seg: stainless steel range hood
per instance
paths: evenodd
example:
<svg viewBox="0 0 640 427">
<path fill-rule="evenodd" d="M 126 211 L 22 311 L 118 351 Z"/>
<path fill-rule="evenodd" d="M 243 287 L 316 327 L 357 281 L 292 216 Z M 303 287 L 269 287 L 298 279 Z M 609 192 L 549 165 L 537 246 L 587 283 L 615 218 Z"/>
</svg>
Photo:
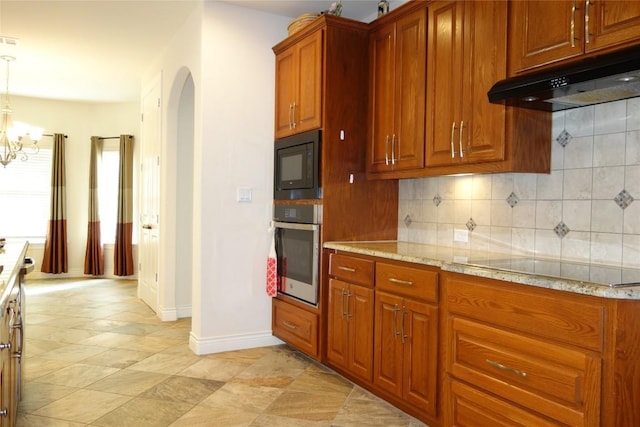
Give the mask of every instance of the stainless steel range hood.
<svg viewBox="0 0 640 427">
<path fill-rule="evenodd" d="M 593 57 L 571 65 L 500 81 L 493 86 L 488 93 L 490 103 L 504 103 L 511 106 L 549 111 L 557 111 L 625 99 L 640 96 L 640 46 L 612 53 Z"/>
</svg>

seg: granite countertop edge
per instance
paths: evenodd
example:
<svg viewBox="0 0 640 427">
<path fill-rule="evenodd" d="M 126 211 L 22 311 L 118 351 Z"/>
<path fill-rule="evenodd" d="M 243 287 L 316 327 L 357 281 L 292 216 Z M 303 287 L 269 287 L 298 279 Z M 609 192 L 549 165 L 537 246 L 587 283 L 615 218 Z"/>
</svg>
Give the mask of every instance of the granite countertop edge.
<svg viewBox="0 0 640 427">
<path fill-rule="evenodd" d="M 495 279 L 514 283 L 604 298 L 640 300 L 640 286 L 618 287 L 612 287 L 597 283 L 547 276 L 534 273 L 528 273 L 466 263 L 465 256 L 453 248 L 394 241 L 358 241 L 356 242 L 325 242 L 324 248 L 364 255 L 437 267 L 445 271 Z M 505 254 L 495 254 L 485 253 L 481 256 L 488 258 L 494 256 L 505 257 Z M 399 245 L 403 247 L 399 249 L 394 247 Z"/>
</svg>

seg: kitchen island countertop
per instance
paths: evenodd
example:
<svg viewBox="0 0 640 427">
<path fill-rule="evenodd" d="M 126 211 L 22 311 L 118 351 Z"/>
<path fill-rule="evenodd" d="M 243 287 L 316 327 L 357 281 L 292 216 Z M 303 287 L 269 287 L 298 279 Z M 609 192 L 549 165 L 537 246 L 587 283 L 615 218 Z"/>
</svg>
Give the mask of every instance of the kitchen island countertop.
<svg viewBox="0 0 640 427">
<path fill-rule="evenodd" d="M 28 246 L 28 242 L 24 240 L 19 240 L 7 239 L 4 247 L 0 249 L 0 266 L 2 266 L 2 270 L 0 274 L 0 306 L 3 306 L 10 293 L 14 283 L 17 279 L 21 270 L 24 266 L 24 262 Z"/>
<path fill-rule="evenodd" d="M 440 268 L 445 271 L 490 278 L 516 283 L 569 292 L 606 298 L 640 300 L 640 269 L 622 268 L 624 267 L 570 262 L 545 258 L 533 258 L 529 256 L 517 256 L 491 252 L 462 250 L 453 248 L 398 241 L 356 241 L 352 242 L 325 242 L 324 248 L 394 260 L 421 264 Z"/>
</svg>

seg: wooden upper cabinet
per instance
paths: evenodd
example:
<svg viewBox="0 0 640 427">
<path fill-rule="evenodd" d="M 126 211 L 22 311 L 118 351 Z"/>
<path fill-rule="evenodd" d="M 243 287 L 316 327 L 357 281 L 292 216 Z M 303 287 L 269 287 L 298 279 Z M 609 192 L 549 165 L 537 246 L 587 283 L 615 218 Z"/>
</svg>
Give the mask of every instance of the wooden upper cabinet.
<svg viewBox="0 0 640 427">
<path fill-rule="evenodd" d="M 370 58 L 371 62 L 370 79 L 370 133 L 368 149 L 368 172 L 380 172 L 421 168 L 424 166 L 424 139 L 426 64 L 426 9 L 421 8 L 375 29 L 370 36 Z"/>
<path fill-rule="evenodd" d="M 640 42 L 640 1 L 580 0 L 564 1 L 529 0 L 510 2 L 509 27 L 509 75 L 515 75 L 547 66 L 552 66 L 562 61 L 574 59 L 606 49 L 611 50 Z"/>
<path fill-rule="evenodd" d="M 278 138 L 321 127 L 322 113 L 322 70 L 323 36 L 324 31 L 320 29 L 306 37 L 294 45 L 281 52 L 276 52 L 275 137 Z"/>
<path fill-rule="evenodd" d="M 431 3 L 429 7 L 427 73 L 429 77 L 427 87 L 427 112 L 426 167 L 500 161 L 505 158 L 505 106 L 488 103 L 487 93 L 493 84 L 506 76 L 506 35 L 507 3 L 498 1 L 468 2 L 447 1 Z"/>
</svg>

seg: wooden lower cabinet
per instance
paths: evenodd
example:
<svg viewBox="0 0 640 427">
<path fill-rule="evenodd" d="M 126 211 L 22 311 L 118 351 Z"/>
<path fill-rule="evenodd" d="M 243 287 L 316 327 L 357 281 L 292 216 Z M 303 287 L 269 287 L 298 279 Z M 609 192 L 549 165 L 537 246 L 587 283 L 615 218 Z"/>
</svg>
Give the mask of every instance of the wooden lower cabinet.
<svg viewBox="0 0 640 427">
<path fill-rule="evenodd" d="M 367 381 L 371 381 L 373 362 L 373 305 L 374 293 L 373 289 L 349 283 L 336 279 L 331 279 L 329 286 L 329 308 L 328 322 L 327 359 L 335 365 L 347 370 L 352 374 Z"/>
<path fill-rule="evenodd" d="M 450 380 L 448 408 L 445 414 L 445 424 L 455 426 L 504 426 L 527 425 L 599 426 L 602 376 L 605 311 L 601 300 L 580 295 L 544 290 L 483 278 L 452 274 L 445 274 L 446 333 L 445 368 Z"/>
<path fill-rule="evenodd" d="M 439 313 L 437 305 L 438 297 L 438 269 L 428 269 L 406 263 L 391 263 L 373 257 L 330 253 L 329 264 L 329 289 L 326 334 L 326 363 L 350 379 L 432 426 L 439 426 L 437 402 L 438 386 L 438 347 Z"/>
<path fill-rule="evenodd" d="M 477 276 L 443 271 L 437 268 L 371 256 L 331 253 L 330 280 L 331 292 L 328 317 L 326 363 L 348 378 L 433 427 L 545 427 L 549 426 L 614 427 L 640 426 L 640 300 L 606 298 L 548 289 Z"/>
<path fill-rule="evenodd" d="M 434 305 L 406 298 L 381 291 L 376 291 L 374 377 L 373 381 L 375 385 L 399 397 L 408 403 L 434 416 L 436 415 L 437 362 L 437 348 L 438 308 Z"/>
<path fill-rule="evenodd" d="M 438 297 L 439 287 L 437 270 L 419 267 L 408 263 L 376 262 L 375 273 L 376 299 L 375 324 L 374 385 L 400 399 L 433 419 L 437 416 L 438 358 Z"/>
<path fill-rule="evenodd" d="M 272 306 L 272 329 L 273 335 L 279 338 L 313 358 L 319 359 L 318 332 L 318 315 L 294 304 L 278 299 L 273 299 Z"/>
<path fill-rule="evenodd" d="M 368 382 L 372 381 L 373 361 L 373 337 L 374 303 L 373 276 L 374 261 L 332 253 L 329 258 L 329 287 L 327 329 L 326 358 L 333 366 L 343 369 L 358 378 Z"/>
</svg>

